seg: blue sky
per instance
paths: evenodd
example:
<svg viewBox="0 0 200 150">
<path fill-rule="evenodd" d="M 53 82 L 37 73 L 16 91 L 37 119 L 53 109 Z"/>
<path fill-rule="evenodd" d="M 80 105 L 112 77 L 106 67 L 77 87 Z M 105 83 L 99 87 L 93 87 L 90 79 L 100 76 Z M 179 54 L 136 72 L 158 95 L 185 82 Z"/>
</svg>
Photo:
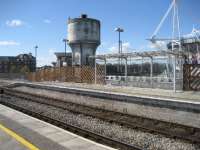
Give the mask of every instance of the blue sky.
<svg viewBox="0 0 200 150">
<path fill-rule="evenodd" d="M 72 18 L 80 16 L 81 13 L 86 13 L 90 17 L 95 18 L 100 20 L 102 25 L 101 32 L 101 39 L 102 45 L 97 49 L 98 53 L 108 53 L 113 51 L 116 49 L 117 35 L 114 31 L 114 28 L 119 26 L 124 28 L 125 31 L 122 35 L 122 39 L 124 43 L 124 47 L 128 49 L 151 49 L 148 47 L 149 43 L 145 39 L 151 36 L 157 25 L 169 6 L 172 0 L 0 0 L 0 55 L 16 55 L 20 53 L 25 53 L 32 52 L 34 55 L 34 45 L 39 45 L 38 54 L 39 64 L 41 65 L 48 64 L 55 59 L 53 53 L 56 51 L 64 51 L 64 46 L 62 39 L 67 36 L 67 19 L 69 16 Z M 179 9 L 181 28 L 181 33 L 184 34 L 191 32 L 193 25 L 197 28 L 200 28 L 200 0 L 179 0 Z M 171 19 L 169 16 L 159 33 L 159 37 L 170 37 L 172 30 Z M 70 51 L 70 47 L 66 48 Z"/>
</svg>

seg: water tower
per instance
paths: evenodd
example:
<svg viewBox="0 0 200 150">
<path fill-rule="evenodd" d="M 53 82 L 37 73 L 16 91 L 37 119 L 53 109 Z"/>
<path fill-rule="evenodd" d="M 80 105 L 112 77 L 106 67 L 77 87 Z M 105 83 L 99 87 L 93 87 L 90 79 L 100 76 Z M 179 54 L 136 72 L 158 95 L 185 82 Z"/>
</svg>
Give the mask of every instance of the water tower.
<svg viewBox="0 0 200 150">
<path fill-rule="evenodd" d="M 80 18 L 68 19 L 68 43 L 72 50 L 72 64 L 75 65 L 80 65 L 93 66 L 94 64 L 94 59 L 89 56 L 95 56 L 97 47 L 100 45 L 100 21 L 95 19 L 89 18 L 88 18 L 86 14 L 82 14 Z"/>
</svg>

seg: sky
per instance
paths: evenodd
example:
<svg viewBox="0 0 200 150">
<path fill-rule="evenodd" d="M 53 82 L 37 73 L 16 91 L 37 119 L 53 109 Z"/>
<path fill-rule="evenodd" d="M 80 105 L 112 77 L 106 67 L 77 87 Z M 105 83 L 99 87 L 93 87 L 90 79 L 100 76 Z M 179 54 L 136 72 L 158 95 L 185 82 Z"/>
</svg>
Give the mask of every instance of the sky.
<svg viewBox="0 0 200 150">
<path fill-rule="evenodd" d="M 50 65 L 52 61 L 56 60 L 53 52 L 64 52 L 64 45 L 62 39 L 67 37 L 67 21 L 68 17 L 74 18 L 78 17 L 83 13 L 92 18 L 99 19 L 101 22 L 101 44 L 97 50 L 97 54 L 117 52 L 117 42 L 118 38 L 117 33 L 113 30 L 117 27 L 121 27 L 125 30 L 122 34 L 123 47 L 124 51 L 132 51 L 149 50 L 152 48 L 150 44 L 146 39 L 151 36 L 158 25 L 162 17 L 167 10 L 172 0 L 0 0 L 0 56 L 15 56 L 21 53 L 27 53 L 31 52 L 34 56 L 34 46 L 38 44 L 38 66 L 46 65 Z M 200 29 L 200 0 L 178 0 L 179 8 L 180 26 L 181 34 L 186 34 L 190 33 L 193 27 Z M 172 15 L 170 14 L 158 34 L 159 37 L 170 37 L 172 33 Z M 67 52 L 72 50 L 67 46 Z"/>
</svg>

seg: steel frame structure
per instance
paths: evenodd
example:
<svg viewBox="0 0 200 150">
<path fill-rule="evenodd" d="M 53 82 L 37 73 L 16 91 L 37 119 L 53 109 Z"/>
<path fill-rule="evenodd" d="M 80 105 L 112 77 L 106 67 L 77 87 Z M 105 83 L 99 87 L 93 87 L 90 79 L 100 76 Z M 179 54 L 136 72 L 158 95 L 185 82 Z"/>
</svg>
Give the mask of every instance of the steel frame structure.
<svg viewBox="0 0 200 150">
<path fill-rule="evenodd" d="M 166 51 L 163 50 L 159 51 L 150 51 L 138 52 L 124 53 L 118 54 L 120 53 L 110 54 L 105 54 L 93 56 L 90 56 L 90 57 L 95 59 L 95 85 L 96 83 L 96 66 L 96 60 L 102 60 L 104 61 L 105 73 L 105 78 L 106 76 L 106 70 L 107 60 L 110 59 L 116 59 L 121 58 L 125 60 L 125 70 L 124 75 L 125 73 L 125 79 L 127 79 L 127 64 L 128 58 L 134 59 L 137 60 L 139 58 L 143 59 L 144 58 L 150 58 L 150 71 L 151 83 L 152 85 L 153 73 L 153 60 L 157 58 L 164 58 L 168 59 L 170 57 L 168 56 L 173 56 L 175 59 L 180 58 L 178 59 L 182 59 L 185 54 L 183 51 Z M 175 75 L 176 77 L 176 72 Z M 175 83 L 176 85 L 176 82 Z"/>
</svg>

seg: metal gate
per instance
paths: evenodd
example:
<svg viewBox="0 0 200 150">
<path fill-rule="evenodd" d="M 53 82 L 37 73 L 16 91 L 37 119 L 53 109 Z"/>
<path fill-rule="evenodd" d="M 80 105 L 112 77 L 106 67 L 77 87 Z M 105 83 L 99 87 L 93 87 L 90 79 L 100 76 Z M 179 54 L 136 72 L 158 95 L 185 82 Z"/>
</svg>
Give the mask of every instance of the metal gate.
<svg viewBox="0 0 200 150">
<path fill-rule="evenodd" d="M 200 64 L 184 64 L 183 69 L 183 90 L 192 91 L 190 90 L 196 91 L 200 91 Z"/>
</svg>

